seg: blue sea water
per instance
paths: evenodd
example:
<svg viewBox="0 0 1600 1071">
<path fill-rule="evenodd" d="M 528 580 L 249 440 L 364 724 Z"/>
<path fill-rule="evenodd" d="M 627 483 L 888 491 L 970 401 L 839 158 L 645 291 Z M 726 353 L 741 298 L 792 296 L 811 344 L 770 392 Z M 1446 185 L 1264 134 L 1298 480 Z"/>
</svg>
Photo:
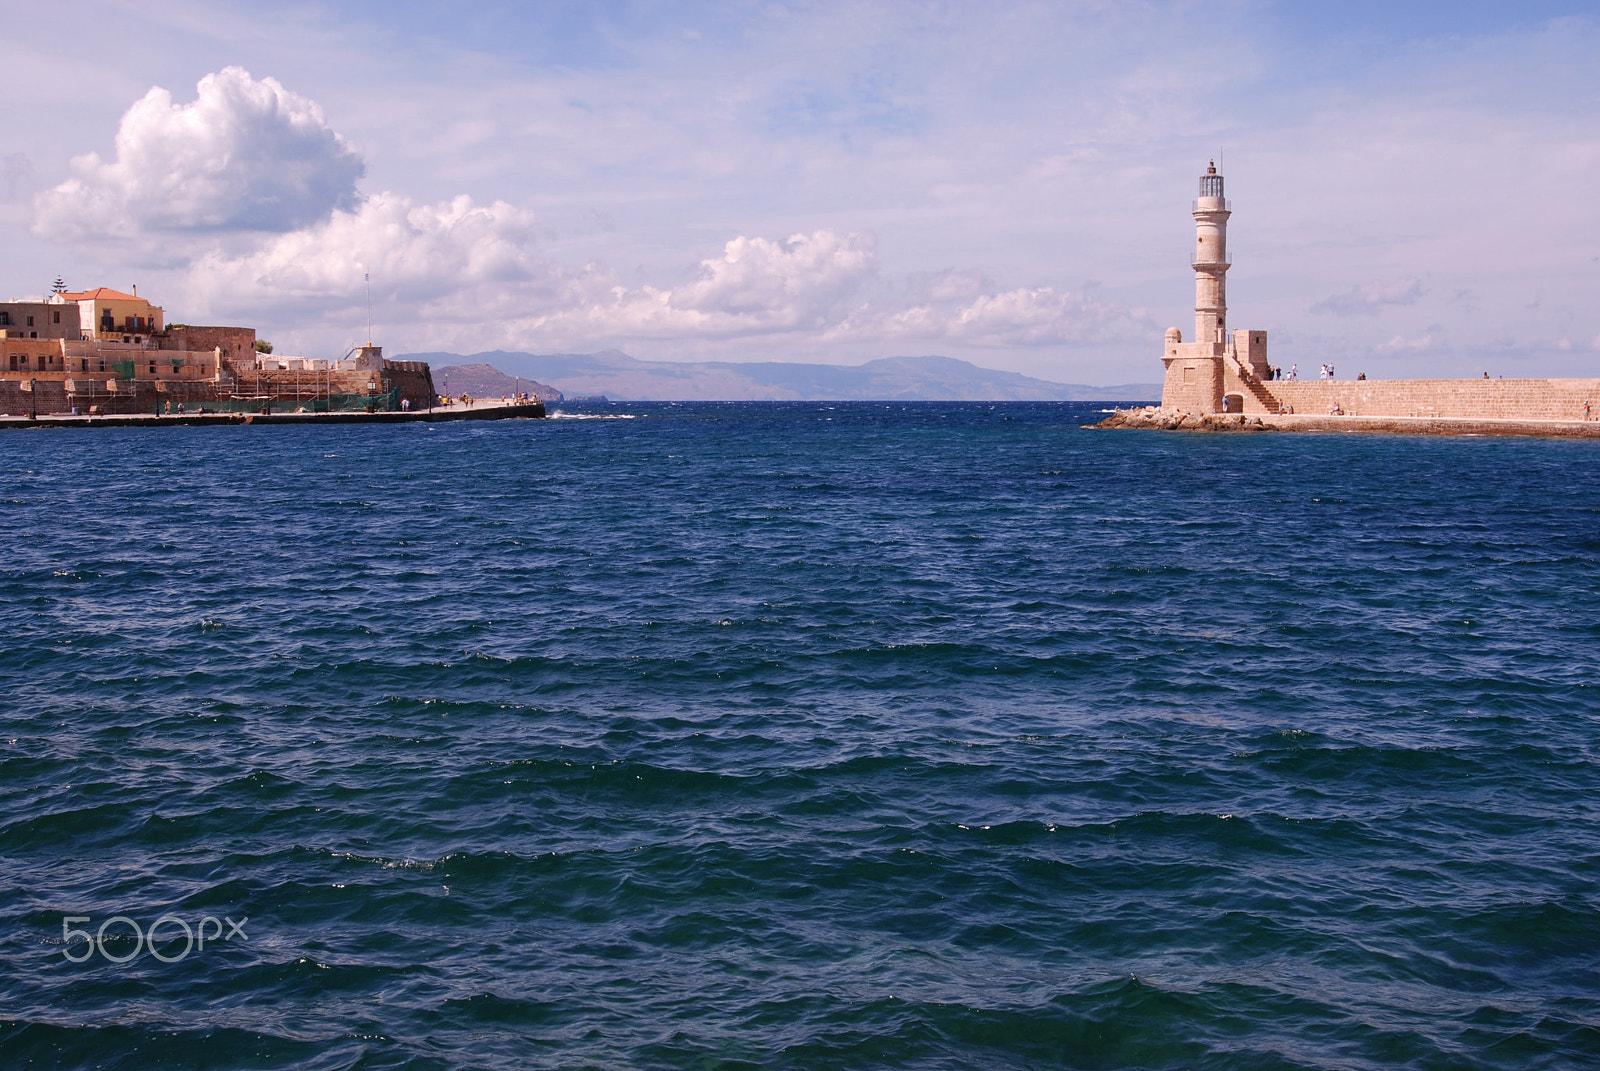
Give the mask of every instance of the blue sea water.
<svg viewBox="0 0 1600 1071">
<path fill-rule="evenodd" d="M 1559 440 L 1088 431 L 1096 405 L 796 403 L 606 406 L 542 420 L 431 426 L 29 431 L 0 435 L 0 1065 L 9 1068 L 1580 1068 L 1600 1064 L 1600 444 Z"/>
</svg>

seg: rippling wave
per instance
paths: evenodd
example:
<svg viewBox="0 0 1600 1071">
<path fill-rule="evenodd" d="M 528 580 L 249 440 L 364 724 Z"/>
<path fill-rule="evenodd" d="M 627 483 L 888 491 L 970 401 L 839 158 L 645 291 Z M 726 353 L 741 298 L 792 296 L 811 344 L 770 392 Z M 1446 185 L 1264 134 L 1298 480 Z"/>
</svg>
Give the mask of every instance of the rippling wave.
<svg viewBox="0 0 1600 1071">
<path fill-rule="evenodd" d="M 19 432 L 0 438 L 7 508 L 0 515 L 0 636 L 7 672 L 0 717 L 1 1053 L 5 1067 L 1580 1068 L 1600 1054 L 1600 702 L 1600 447 L 1568 441 L 1086 432 L 1098 405 L 789 403 L 573 407 L 568 422 Z M 185 953 L 182 925 L 220 932 Z"/>
</svg>

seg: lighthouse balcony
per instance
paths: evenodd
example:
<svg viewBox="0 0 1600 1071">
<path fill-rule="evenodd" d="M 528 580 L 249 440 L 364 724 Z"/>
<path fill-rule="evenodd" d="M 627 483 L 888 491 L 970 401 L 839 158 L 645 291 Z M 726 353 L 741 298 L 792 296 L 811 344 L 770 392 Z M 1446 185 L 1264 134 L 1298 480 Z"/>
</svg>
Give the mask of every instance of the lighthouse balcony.
<svg viewBox="0 0 1600 1071">
<path fill-rule="evenodd" d="M 1220 259 L 1210 254 L 1197 254 L 1192 257 L 1191 264 L 1193 268 L 1204 270 L 1223 270 L 1231 267 L 1231 253 L 1225 253 Z"/>
<path fill-rule="evenodd" d="M 1232 209 L 1231 200 L 1218 197 L 1203 197 L 1192 201 L 1192 213 L 1215 212 L 1226 212 L 1231 214 Z"/>
</svg>

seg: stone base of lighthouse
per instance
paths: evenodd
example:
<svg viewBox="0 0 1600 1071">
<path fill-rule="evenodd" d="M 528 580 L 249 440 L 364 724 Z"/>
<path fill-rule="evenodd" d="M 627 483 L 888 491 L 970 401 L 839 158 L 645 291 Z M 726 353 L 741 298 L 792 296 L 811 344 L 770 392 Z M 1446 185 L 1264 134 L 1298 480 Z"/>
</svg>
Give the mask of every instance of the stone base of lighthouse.
<svg viewBox="0 0 1600 1071">
<path fill-rule="evenodd" d="M 1197 414 L 1276 411 L 1268 389 L 1267 332 L 1257 330 L 1235 330 L 1229 342 L 1183 342 L 1176 328 L 1167 331 L 1163 359 L 1166 368 L 1161 407 Z"/>
</svg>

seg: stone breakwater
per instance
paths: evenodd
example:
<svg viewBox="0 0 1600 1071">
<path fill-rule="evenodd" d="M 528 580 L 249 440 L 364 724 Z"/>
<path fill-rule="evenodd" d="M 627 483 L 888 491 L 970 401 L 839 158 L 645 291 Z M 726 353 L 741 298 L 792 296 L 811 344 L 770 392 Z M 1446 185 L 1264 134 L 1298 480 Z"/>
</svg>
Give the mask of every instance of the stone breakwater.
<svg viewBox="0 0 1600 1071">
<path fill-rule="evenodd" d="M 1286 414 L 1198 414 L 1153 406 L 1130 410 L 1118 410 L 1091 427 L 1117 429 L 1225 432 L 1279 431 L 1506 436 L 1532 436 L 1600 439 L 1600 420 L 1575 420 Z"/>
<path fill-rule="evenodd" d="M 1124 428 L 1142 430 L 1238 431 L 1269 431 L 1278 429 L 1267 423 L 1263 417 L 1243 414 L 1196 414 L 1153 406 L 1132 410 L 1117 410 L 1098 423 L 1086 427 L 1101 428 Z"/>
</svg>

